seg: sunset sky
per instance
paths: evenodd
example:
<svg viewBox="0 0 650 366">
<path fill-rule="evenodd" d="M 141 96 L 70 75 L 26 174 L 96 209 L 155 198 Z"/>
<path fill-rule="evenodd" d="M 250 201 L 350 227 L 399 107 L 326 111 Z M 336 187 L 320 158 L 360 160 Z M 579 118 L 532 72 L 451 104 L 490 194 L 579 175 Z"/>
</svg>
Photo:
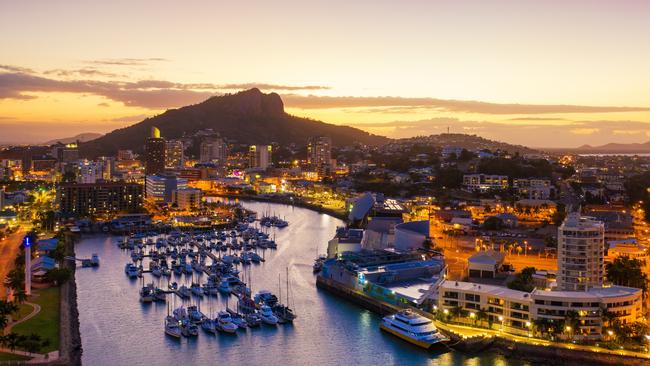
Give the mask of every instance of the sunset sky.
<svg viewBox="0 0 650 366">
<path fill-rule="evenodd" d="M 254 86 L 281 94 L 289 113 L 352 126 L 391 137 L 437 134 L 449 130 L 538 147 L 566 147 L 613 142 L 647 142 L 650 135 L 650 1 L 560 1 L 458 1 L 159 1 L 0 1 L 0 142 L 37 142 L 89 132 L 107 132 L 173 108 L 201 101 L 207 97 Z"/>
</svg>

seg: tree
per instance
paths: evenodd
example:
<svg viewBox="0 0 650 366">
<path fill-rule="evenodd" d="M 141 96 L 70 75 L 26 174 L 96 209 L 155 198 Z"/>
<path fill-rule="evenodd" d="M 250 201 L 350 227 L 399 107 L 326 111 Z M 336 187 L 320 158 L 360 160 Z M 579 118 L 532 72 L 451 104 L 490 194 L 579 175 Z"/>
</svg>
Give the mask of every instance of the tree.
<svg viewBox="0 0 650 366">
<path fill-rule="evenodd" d="M 3 329 L 7 326 L 8 322 L 8 316 L 18 311 L 18 305 L 12 302 L 11 302 L 4 300 L 0 300 L 0 329 Z"/>
<path fill-rule="evenodd" d="M 55 284 L 58 285 L 65 283 L 71 276 L 72 274 L 71 270 L 67 268 L 53 268 L 47 272 L 45 276 L 46 280 Z"/>
<path fill-rule="evenodd" d="M 533 267 L 525 267 L 515 278 L 515 279 L 507 284 L 508 288 L 517 290 L 521 291 L 530 292 L 534 289 L 533 280 L 532 276 L 536 273 L 536 269 Z"/>
<path fill-rule="evenodd" d="M 617 285 L 632 287 L 642 289 L 645 293 L 648 287 L 648 276 L 643 270 L 645 265 L 645 261 L 637 259 L 632 259 L 626 256 L 619 256 L 611 262 L 607 263 L 605 267 L 608 280 Z"/>
</svg>

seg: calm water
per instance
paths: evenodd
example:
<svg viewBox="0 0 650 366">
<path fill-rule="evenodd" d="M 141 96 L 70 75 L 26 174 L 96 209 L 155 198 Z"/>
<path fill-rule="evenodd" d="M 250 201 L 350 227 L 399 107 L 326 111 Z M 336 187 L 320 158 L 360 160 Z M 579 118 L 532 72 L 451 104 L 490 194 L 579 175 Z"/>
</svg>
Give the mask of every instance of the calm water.
<svg viewBox="0 0 650 366">
<path fill-rule="evenodd" d="M 128 252 L 120 250 L 116 245 L 117 237 L 100 236 L 85 238 L 76 246 L 77 257 L 89 257 L 93 253 L 99 253 L 102 265 L 97 269 L 78 268 L 76 275 L 84 365 L 241 365 L 423 365 L 524 365 L 522 363 L 491 354 L 469 357 L 456 352 L 438 353 L 426 352 L 379 331 L 379 316 L 316 288 L 311 266 L 317 252 L 323 253 L 340 220 L 304 209 L 281 205 L 262 203 L 245 203 L 245 206 L 258 212 L 271 211 L 285 217 L 291 223 L 287 228 L 275 230 L 278 250 L 265 252 L 266 262 L 250 266 L 253 292 L 266 288 L 278 293 L 278 273 L 284 279 L 286 268 L 289 268 L 293 303 L 299 317 L 292 325 L 281 325 L 276 328 L 265 326 L 240 332 L 237 336 L 211 335 L 201 331 L 197 339 L 174 340 L 164 335 L 163 320 L 168 310 L 165 304 L 142 305 L 139 301 L 138 291 L 141 285 L 139 280 L 130 280 L 125 276 L 123 267 L 130 259 Z M 216 298 L 202 300 L 200 306 L 204 313 L 224 309 L 227 301 L 223 295 Z M 174 304 L 174 296 L 168 294 L 168 303 Z M 185 279 L 173 275 L 173 281 L 181 282 Z M 145 281 L 152 281 L 150 275 L 145 273 Z M 174 305 L 179 306 L 181 302 L 177 297 Z M 231 307 L 236 304 L 233 297 L 230 302 Z"/>
</svg>

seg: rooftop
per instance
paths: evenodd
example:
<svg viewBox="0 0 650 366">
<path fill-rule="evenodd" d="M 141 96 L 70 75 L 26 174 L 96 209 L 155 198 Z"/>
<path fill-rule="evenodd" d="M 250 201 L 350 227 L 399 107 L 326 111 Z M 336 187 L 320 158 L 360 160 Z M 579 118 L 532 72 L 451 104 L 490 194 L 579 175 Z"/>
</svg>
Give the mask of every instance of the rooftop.
<svg viewBox="0 0 650 366">
<path fill-rule="evenodd" d="M 531 301 L 531 294 L 527 292 L 510 289 L 506 287 L 468 282 L 446 280 L 441 283 L 440 288 L 450 290 L 475 291 L 501 298 L 502 297 L 506 297 L 510 299 L 516 299 L 524 301 Z"/>
</svg>

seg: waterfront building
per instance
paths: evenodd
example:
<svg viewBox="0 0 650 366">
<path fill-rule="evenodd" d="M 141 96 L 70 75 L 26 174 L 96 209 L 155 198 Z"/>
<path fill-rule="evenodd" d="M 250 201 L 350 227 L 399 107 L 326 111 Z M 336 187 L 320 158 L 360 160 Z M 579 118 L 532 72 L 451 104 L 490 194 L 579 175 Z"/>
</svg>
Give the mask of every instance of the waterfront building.
<svg viewBox="0 0 650 366">
<path fill-rule="evenodd" d="M 470 323 L 475 321 L 478 311 L 483 309 L 487 314 L 487 320 L 493 323 L 498 329 L 517 334 L 531 334 L 534 322 L 566 322 L 574 313 L 576 317 L 575 328 L 568 327 L 560 336 L 564 338 L 589 339 L 595 340 L 603 338 L 604 328 L 602 317 L 603 310 L 610 312 L 622 323 L 629 323 L 639 320 L 642 316 L 642 290 L 623 286 L 595 287 L 585 291 L 561 291 L 535 290 L 528 292 L 510 289 L 505 287 L 468 282 L 445 280 L 435 285 L 437 290 L 430 292 L 438 310 L 448 313 L 458 306 L 470 312 L 469 319 L 458 319 Z"/>
<path fill-rule="evenodd" d="M 61 214 L 82 217 L 98 214 L 111 214 L 123 212 L 135 212 L 143 209 L 143 187 L 139 184 L 120 182 L 103 182 L 91 184 L 69 183 L 59 185 L 57 189 L 57 201 L 59 204 Z"/>
<path fill-rule="evenodd" d="M 602 286 L 604 274 L 604 224 L 590 217 L 581 216 L 578 212 L 571 212 L 558 229 L 558 266 L 557 281 L 558 289 L 566 291 L 585 291 L 592 287 Z"/>
<path fill-rule="evenodd" d="M 146 140 L 145 151 L 145 174 L 148 175 L 158 174 L 164 172 L 165 166 L 165 153 L 166 147 L 165 140 L 161 137 L 159 128 L 152 127 L 152 132 L 150 137 Z"/>
<path fill-rule="evenodd" d="M 419 221 L 414 221 L 398 224 L 395 227 L 395 237 L 394 246 L 395 250 L 404 252 L 416 250 L 423 248 L 424 242 L 430 239 L 430 224 L 429 220 L 423 220 Z"/>
<path fill-rule="evenodd" d="M 178 209 L 183 210 L 192 210 L 200 207 L 201 203 L 202 196 L 202 192 L 200 189 L 192 188 L 184 188 L 172 191 L 172 202 L 176 205 Z"/>
<path fill-rule="evenodd" d="M 249 167 L 253 169 L 257 169 L 266 170 L 272 163 L 272 145 L 251 145 L 249 148 Z"/>
<path fill-rule="evenodd" d="M 172 193 L 177 190 L 187 189 L 187 180 L 183 178 L 180 178 L 174 175 L 147 175 L 145 184 L 146 198 L 151 201 L 157 203 L 172 203 Z"/>
<path fill-rule="evenodd" d="M 334 258 L 348 252 L 359 252 L 362 248 L 362 242 L 364 234 L 364 230 L 358 229 L 352 229 L 343 227 L 339 227 L 336 232 L 335 237 L 328 242 L 328 246 L 327 253 L 329 258 Z"/>
<path fill-rule="evenodd" d="M 471 191 L 479 191 L 483 192 L 491 190 L 504 190 L 509 188 L 508 176 L 500 175 L 476 174 L 467 174 L 463 176 L 463 186 L 466 190 Z"/>
<path fill-rule="evenodd" d="M 179 168 L 183 167 L 184 161 L 184 149 L 183 142 L 179 140 L 170 140 L 165 142 L 165 168 L 172 169 Z"/>
<path fill-rule="evenodd" d="M 228 146 L 224 139 L 220 138 L 208 138 L 201 143 L 200 148 L 200 154 L 199 163 L 213 163 L 219 165 L 225 165 L 227 161 L 228 157 Z"/>
<path fill-rule="evenodd" d="M 331 138 L 324 136 L 310 138 L 308 145 L 308 162 L 311 168 L 315 170 L 321 177 L 329 176 L 333 173 L 332 164 L 331 149 L 332 145 Z"/>
</svg>

